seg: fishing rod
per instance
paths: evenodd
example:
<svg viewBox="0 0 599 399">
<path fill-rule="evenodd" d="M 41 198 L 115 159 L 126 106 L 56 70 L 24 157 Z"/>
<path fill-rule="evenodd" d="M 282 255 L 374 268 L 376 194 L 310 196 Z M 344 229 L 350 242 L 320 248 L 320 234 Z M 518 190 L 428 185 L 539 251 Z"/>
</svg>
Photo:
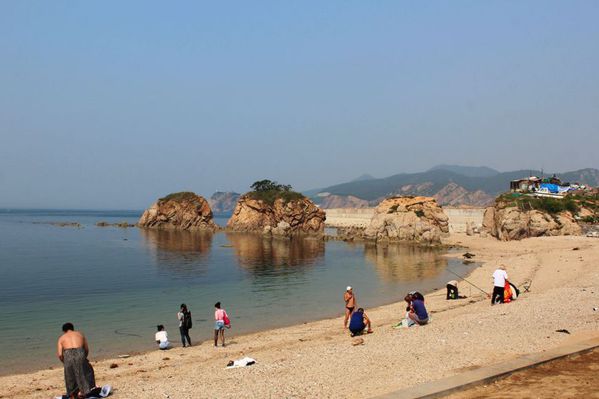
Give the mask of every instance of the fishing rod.
<svg viewBox="0 0 599 399">
<path fill-rule="evenodd" d="M 485 291 L 468 280 L 464 277 L 452 271 L 451 269 L 447 268 L 446 269 L 446 270 L 460 278 L 464 281 L 468 283 L 476 288 L 487 295 L 488 296 L 490 295 Z"/>
</svg>

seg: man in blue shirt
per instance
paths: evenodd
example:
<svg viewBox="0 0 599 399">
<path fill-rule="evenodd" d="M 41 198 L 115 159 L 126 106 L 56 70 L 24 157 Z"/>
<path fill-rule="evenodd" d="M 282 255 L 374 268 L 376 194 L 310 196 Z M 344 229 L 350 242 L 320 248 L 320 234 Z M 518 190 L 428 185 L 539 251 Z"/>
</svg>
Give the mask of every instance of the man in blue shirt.
<svg viewBox="0 0 599 399">
<path fill-rule="evenodd" d="M 364 308 L 360 308 L 352 314 L 349 325 L 349 329 L 352 337 L 361 334 L 367 327 L 367 333 L 372 333 L 370 321 L 368 317 L 364 312 Z"/>
</svg>

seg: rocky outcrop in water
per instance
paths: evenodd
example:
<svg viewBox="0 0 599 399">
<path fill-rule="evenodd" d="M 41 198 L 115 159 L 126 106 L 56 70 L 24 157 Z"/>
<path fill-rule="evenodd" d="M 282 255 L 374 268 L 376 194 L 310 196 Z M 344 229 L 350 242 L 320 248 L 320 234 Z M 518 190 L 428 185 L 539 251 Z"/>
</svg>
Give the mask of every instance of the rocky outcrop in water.
<svg viewBox="0 0 599 399">
<path fill-rule="evenodd" d="M 143 213 L 138 223 L 139 227 L 163 229 L 192 230 L 215 230 L 219 228 L 213 221 L 213 215 L 210 207 L 207 201 L 202 197 L 190 192 L 173 193 L 160 199 Z"/>
<path fill-rule="evenodd" d="M 125 221 L 121 222 L 113 223 L 106 222 L 104 221 L 100 221 L 96 223 L 96 227 L 115 227 L 124 228 L 135 227 L 135 224 L 131 224 Z"/>
<path fill-rule="evenodd" d="M 500 201 L 494 206 L 486 209 L 483 220 L 483 229 L 493 236 L 502 241 L 517 240 L 529 237 L 569 235 L 581 235 L 582 229 L 570 211 L 564 211 L 557 213 L 551 213 L 540 210 L 532 209 L 523 209 Z"/>
<path fill-rule="evenodd" d="M 408 241 L 432 244 L 440 243 L 441 234 L 449 233 L 448 218 L 434 198 L 426 197 L 393 197 L 383 201 L 376 207 L 374 215 L 369 225 L 364 232 L 364 238 L 369 240 L 384 241 Z"/>
<path fill-rule="evenodd" d="M 258 232 L 268 235 L 280 237 L 290 237 L 297 234 L 316 235 L 322 235 L 324 231 L 325 212 L 307 198 L 299 198 L 288 201 L 282 198 L 277 198 L 271 203 L 264 200 L 253 198 L 251 194 L 246 194 L 240 197 L 230 219 L 227 224 L 227 228 L 234 231 Z"/>
</svg>

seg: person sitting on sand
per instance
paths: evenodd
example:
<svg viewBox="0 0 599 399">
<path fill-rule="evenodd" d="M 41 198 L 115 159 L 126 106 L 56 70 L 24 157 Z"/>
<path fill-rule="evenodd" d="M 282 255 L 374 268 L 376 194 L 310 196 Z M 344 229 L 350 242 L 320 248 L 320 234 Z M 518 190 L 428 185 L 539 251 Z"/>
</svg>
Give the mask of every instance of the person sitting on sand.
<svg viewBox="0 0 599 399">
<path fill-rule="evenodd" d="M 64 366 L 64 373 L 67 396 L 70 398 L 83 398 L 96 388 L 94 371 L 87 358 L 89 351 L 88 343 L 85 337 L 82 333 L 75 331 L 72 323 L 68 322 L 62 326 L 63 335 L 58 339 L 57 348 L 57 355 Z"/>
<path fill-rule="evenodd" d="M 404 301 L 406 301 L 407 305 L 406 310 L 408 313 L 411 309 L 413 299 L 419 299 L 423 301 L 424 301 L 424 296 L 420 293 L 417 291 L 411 291 L 405 296 Z"/>
<path fill-rule="evenodd" d="M 169 348 L 170 344 L 168 340 L 168 336 L 166 331 L 163 325 L 158 325 L 157 327 L 157 331 L 155 335 L 155 338 L 156 342 L 161 350 L 165 350 Z"/>
<path fill-rule="evenodd" d="M 356 335 L 359 335 L 363 333 L 364 329 L 367 329 L 366 333 L 372 333 L 371 324 L 370 320 L 366 314 L 363 308 L 359 308 L 357 311 L 352 314 L 349 325 L 349 329 L 352 337 Z"/>
<path fill-rule="evenodd" d="M 499 303 L 504 303 L 504 292 L 507 279 L 508 281 L 508 276 L 506 271 L 506 267 L 502 264 L 492 275 L 494 282 L 494 287 L 492 296 L 491 301 L 492 305 Z"/>
<path fill-rule="evenodd" d="M 424 297 L 421 295 L 418 297 L 413 296 L 413 300 L 411 302 L 410 310 L 408 313 L 408 318 L 413 321 L 419 325 L 424 325 L 428 323 L 429 318 L 424 302 Z"/>
<path fill-rule="evenodd" d="M 354 311 L 356 304 L 356 300 L 351 286 L 347 286 L 346 291 L 344 294 L 345 308 L 344 328 L 347 328 L 348 322 L 348 321 L 350 317 Z"/>
<path fill-rule="evenodd" d="M 223 348 L 225 346 L 225 338 L 224 331 L 225 327 L 230 327 L 228 315 L 225 310 L 220 308 L 222 303 L 218 302 L 214 305 L 215 307 L 215 311 L 214 315 L 215 319 L 214 344 L 216 348 L 218 345 L 218 338 L 220 334 Z"/>
<path fill-rule="evenodd" d="M 452 280 L 447 283 L 446 287 L 447 291 L 446 300 L 450 300 L 457 299 L 459 298 L 458 289 L 458 284 L 457 280 Z"/>
</svg>

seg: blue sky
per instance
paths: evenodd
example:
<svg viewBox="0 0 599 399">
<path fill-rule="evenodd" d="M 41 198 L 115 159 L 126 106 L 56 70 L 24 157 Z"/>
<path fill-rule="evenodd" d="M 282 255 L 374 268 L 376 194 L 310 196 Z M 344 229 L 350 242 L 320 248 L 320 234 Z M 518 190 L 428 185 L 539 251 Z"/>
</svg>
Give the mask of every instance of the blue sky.
<svg viewBox="0 0 599 399">
<path fill-rule="evenodd" d="M 217 190 L 245 191 L 253 181 L 268 177 L 303 190 L 343 182 L 365 173 L 381 177 L 401 172 L 421 171 L 439 163 L 486 165 L 502 170 L 537 168 L 560 171 L 597 166 L 599 140 L 599 3 L 595 1 L 510 1 L 368 2 L 360 1 L 296 2 L 4 1 L 0 3 L 0 207 L 142 208 L 166 193 L 188 189 L 207 196 Z"/>
</svg>

